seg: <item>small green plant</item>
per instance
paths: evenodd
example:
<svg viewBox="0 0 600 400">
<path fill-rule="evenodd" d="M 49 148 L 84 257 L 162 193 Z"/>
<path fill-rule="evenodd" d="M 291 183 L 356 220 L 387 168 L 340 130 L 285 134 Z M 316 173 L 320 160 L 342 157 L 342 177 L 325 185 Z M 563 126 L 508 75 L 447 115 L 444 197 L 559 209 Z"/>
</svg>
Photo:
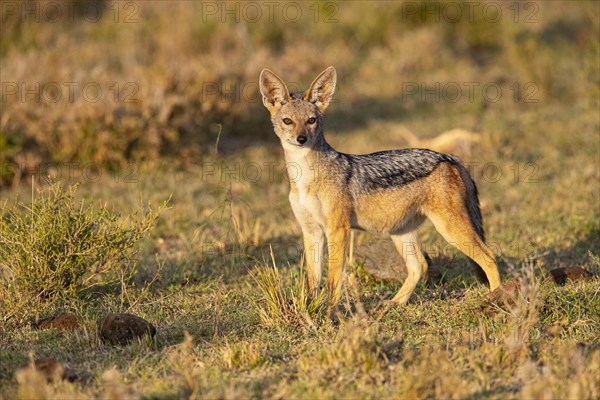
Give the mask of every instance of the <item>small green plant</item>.
<svg viewBox="0 0 600 400">
<path fill-rule="evenodd" d="M 592 265 L 594 269 L 600 269 L 600 256 L 596 255 L 590 250 L 589 249 L 588 254 L 592 261 Z"/>
<path fill-rule="evenodd" d="M 241 341 L 234 343 L 226 342 L 226 343 L 222 350 L 222 358 L 223 366 L 228 369 L 250 369 L 258 367 L 262 365 L 266 362 L 266 359 L 262 353 L 260 348 L 257 344 L 247 341 Z"/>
<path fill-rule="evenodd" d="M 95 206 L 75 199 L 77 184 L 64 189 L 58 183 L 45 188 L 29 205 L 17 200 L 12 206 L 4 204 L 0 210 L 0 264 L 8 273 L 7 285 L 30 298 L 37 297 L 50 300 L 61 299 L 77 299 L 83 297 L 93 286 L 102 285 L 121 284 L 122 291 L 135 270 L 133 256 L 137 253 L 137 242 L 149 234 L 162 208 L 154 211 L 150 206 L 137 209 L 125 219 L 105 206 Z"/>
<path fill-rule="evenodd" d="M 262 321 L 266 325 L 279 327 L 283 325 L 292 325 L 304 327 L 316 328 L 318 322 L 324 321 L 327 311 L 327 300 L 324 289 L 320 291 L 317 296 L 311 297 L 308 291 L 306 273 L 302 267 L 299 274 L 290 273 L 289 285 L 284 282 L 277 266 L 271 249 L 272 266 L 266 265 L 258 267 L 252 274 L 253 279 L 257 286 L 261 297 L 255 303 Z"/>
</svg>

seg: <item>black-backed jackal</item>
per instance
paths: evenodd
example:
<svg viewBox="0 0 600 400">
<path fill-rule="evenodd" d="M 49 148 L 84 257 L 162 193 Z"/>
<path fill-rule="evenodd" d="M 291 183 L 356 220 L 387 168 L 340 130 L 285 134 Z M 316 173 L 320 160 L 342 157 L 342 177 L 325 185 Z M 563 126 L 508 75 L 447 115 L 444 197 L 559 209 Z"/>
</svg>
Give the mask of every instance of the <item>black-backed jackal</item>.
<svg viewBox="0 0 600 400">
<path fill-rule="evenodd" d="M 305 93 L 290 93 L 284 82 L 270 70 L 264 69 L 260 76 L 260 89 L 265 107 L 269 110 L 274 129 L 283 147 L 291 188 L 289 198 L 294 214 L 302 229 L 306 256 L 309 288 L 314 291 L 318 290 L 322 274 L 324 245 L 328 245 L 328 285 L 333 304 L 340 299 L 349 231 L 353 228 L 390 234 L 394 245 L 405 261 L 409 276 L 392 300 L 402 304 L 407 302 L 428 265 L 421 250 L 416 230 L 426 218 L 431 220 L 437 231 L 450 243 L 457 247 L 481 267 L 492 290 L 500 286 L 500 278 L 493 254 L 486 245 L 476 186 L 466 169 L 456 157 L 424 149 L 406 149 L 359 155 L 339 153 L 326 142 L 323 133 L 323 114 L 332 99 L 336 84 L 336 71 L 332 66 L 322 71 Z"/>
</svg>

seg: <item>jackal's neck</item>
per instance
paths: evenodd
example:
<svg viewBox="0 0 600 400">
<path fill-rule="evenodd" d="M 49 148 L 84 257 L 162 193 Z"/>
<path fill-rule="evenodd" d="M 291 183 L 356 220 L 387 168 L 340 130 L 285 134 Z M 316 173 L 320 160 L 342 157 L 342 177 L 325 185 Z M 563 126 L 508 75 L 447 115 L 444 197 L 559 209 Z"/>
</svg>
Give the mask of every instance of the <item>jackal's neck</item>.
<svg viewBox="0 0 600 400">
<path fill-rule="evenodd" d="M 284 156 L 289 179 L 292 185 L 299 184 L 303 181 L 311 180 L 314 181 L 316 173 L 333 158 L 339 153 L 328 144 L 324 137 L 321 135 L 318 140 L 310 147 L 305 147 L 284 148 Z"/>
</svg>

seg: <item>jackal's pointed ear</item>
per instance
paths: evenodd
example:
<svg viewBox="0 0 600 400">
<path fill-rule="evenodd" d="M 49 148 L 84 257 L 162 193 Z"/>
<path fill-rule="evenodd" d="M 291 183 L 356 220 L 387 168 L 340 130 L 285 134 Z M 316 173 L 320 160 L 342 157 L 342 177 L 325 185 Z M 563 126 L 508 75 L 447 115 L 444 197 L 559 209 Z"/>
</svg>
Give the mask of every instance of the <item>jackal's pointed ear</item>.
<svg viewBox="0 0 600 400">
<path fill-rule="evenodd" d="M 259 79 L 260 89 L 263 99 L 263 103 L 268 110 L 272 113 L 276 112 L 279 108 L 290 100 L 289 92 L 284 82 L 278 76 L 268 69 L 263 69 Z"/>
<path fill-rule="evenodd" d="M 337 77 L 336 71 L 334 67 L 330 66 L 321 73 L 313 82 L 310 87 L 305 93 L 304 100 L 315 104 L 321 112 L 325 111 L 332 99 L 335 89 Z"/>
</svg>

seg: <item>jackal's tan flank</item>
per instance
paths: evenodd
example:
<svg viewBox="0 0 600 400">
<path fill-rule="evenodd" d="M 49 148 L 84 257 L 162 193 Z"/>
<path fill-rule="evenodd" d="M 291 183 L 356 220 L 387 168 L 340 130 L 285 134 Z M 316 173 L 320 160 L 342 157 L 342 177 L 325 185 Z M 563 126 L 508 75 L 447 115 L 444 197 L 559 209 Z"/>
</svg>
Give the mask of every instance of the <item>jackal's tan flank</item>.
<svg viewBox="0 0 600 400">
<path fill-rule="evenodd" d="M 408 277 L 392 301 L 403 304 L 407 302 L 428 265 L 421 250 L 416 230 L 426 218 L 430 219 L 439 233 L 477 263 L 483 270 L 492 290 L 500 285 L 500 278 L 493 254 L 485 243 L 476 185 L 458 158 L 424 149 L 409 149 L 381 152 L 363 155 L 353 155 L 336 152 L 326 141 L 323 135 L 323 114 L 332 99 L 336 83 L 336 70 L 330 66 L 318 76 L 305 93 L 290 93 L 282 80 L 267 68 L 262 71 L 260 77 L 260 88 L 265 106 L 270 112 L 274 129 L 283 146 L 291 187 L 289 198 L 294 213 L 302 229 L 310 289 L 315 291 L 319 288 L 322 272 L 324 245 L 328 246 L 328 284 L 333 303 L 338 302 L 341 292 L 348 236 L 351 228 L 388 233 L 407 266 Z"/>
</svg>

